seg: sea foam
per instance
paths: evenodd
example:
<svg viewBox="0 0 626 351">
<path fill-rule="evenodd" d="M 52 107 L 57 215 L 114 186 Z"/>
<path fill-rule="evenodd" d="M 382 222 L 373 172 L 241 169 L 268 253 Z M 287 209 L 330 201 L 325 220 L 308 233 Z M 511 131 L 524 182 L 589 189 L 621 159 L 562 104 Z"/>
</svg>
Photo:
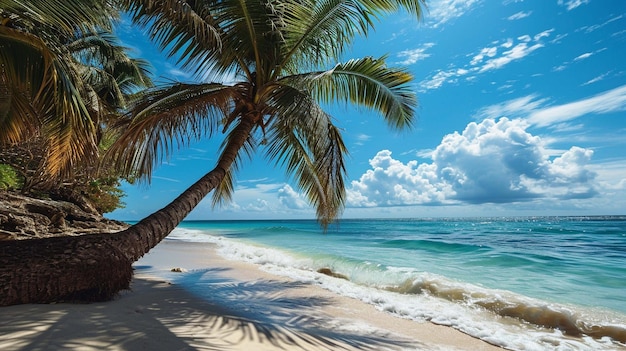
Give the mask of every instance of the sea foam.
<svg viewBox="0 0 626 351">
<path fill-rule="evenodd" d="M 212 243 L 217 245 L 217 251 L 224 258 L 252 263 L 270 273 L 288 277 L 294 280 L 317 285 L 338 294 L 360 300 L 399 317 L 421 322 L 429 322 L 452 327 L 470 335 L 496 345 L 515 350 L 612 350 L 626 348 L 626 321 L 608 311 L 551 303 L 502 290 L 489 289 L 467 283 L 455 281 L 441 276 L 404 267 L 389 267 L 368 263 L 363 264 L 322 255 L 313 257 L 210 234 L 200 230 L 176 228 L 169 239 Z M 327 276 L 316 272 L 321 268 L 330 268 L 334 271 L 349 276 L 349 281 Z"/>
</svg>

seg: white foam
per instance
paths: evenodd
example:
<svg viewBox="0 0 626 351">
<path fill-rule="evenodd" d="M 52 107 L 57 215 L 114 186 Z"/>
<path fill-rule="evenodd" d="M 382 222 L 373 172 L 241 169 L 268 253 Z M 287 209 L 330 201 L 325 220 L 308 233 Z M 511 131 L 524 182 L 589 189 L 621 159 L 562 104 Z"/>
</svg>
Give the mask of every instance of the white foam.
<svg viewBox="0 0 626 351">
<path fill-rule="evenodd" d="M 560 330 L 543 328 L 520 322 L 513 318 L 499 316 L 476 305 L 479 300 L 492 299 L 507 303 L 513 302 L 540 306 L 546 304 L 542 301 L 524 297 L 507 291 L 497 291 L 450 280 L 434 274 L 419 272 L 409 268 L 395 267 L 382 267 L 371 264 L 346 272 L 341 266 L 343 262 L 330 262 L 340 267 L 331 267 L 341 273 L 348 274 L 352 281 L 334 278 L 315 272 L 321 262 L 329 263 L 321 259 L 299 256 L 297 254 L 207 234 L 203 231 L 178 228 L 169 236 L 173 239 L 178 240 L 209 242 L 216 244 L 220 255 L 228 259 L 248 262 L 259 265 L 261 269 L 274 274 L 288 277 L 294 280 L 317 285 L 338 294 L 360 300 L 399 317 L 422 322 L 427 321 L 452 327 L 470 335 L 496 345 L 515 350 L 533 351 L 553 350 L 557 351 L 574 350 L 580 351 L 603 350 L 616 350 L 616 344 L 607 338 L 595 339 L 590 337 L 572 338 L 563 335 Z M 414 283 L 419 284 L 434 285 L 442 289 L 457 290 L 467 294 L 464 299 L 450 301 L 428 293 L 412 294 L 405 294 L 383 290 L 379 286 L 409 276 L 415 278 Z M 566 308 L 561 305 L 553 308 Z M 374 272 L 381 273 L 385 274 L 370 274 Z"/>
</svg>

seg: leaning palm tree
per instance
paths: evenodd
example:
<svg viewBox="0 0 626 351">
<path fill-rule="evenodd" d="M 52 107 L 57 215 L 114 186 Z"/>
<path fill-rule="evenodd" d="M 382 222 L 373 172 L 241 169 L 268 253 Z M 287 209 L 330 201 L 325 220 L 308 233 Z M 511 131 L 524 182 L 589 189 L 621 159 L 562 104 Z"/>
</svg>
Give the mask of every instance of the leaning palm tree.
<svg viewBox="0 0 626 351">
<path fill-rule="evenodd" d="M 149 28 L 152 37 L 165 50 L 207 83 L 179 83 L 147 91 L 134 105 L 123 133 L 109 152 L 112 161 L 126 174 L 149 179 L 155 163 L 192 140 L 224 134 L 223 141 L 215 167 L 168 205 L 124 231 L 109 235 L 86 235 L 76 239 L 59 238 L 47 248 L 61 259 L 82 264 L 70 267 L 72 278 L 62 272 L 54 280 L 73 284 L 72 289 L 56 287 L 48 294 L 14 293 L 10 288 L 1 304 L 72 298 L 106 299 L 118 290 L 128 287 L 132 273 L 130 265 L 166 237 L 202 199 L 212 191 L 215 205 L 228 200 L 233 192 L 234 174 L 245 156 L 260 150 L 287 171 L 316 208 L 319 221 L 325 227 L 339 216 L 344 205 L 345 145 L 332 117 L 319 104 L 345 102 L 379 111 L 392 128 L 400 129 L 412 126 L 417 101 L 409 86 L 412 76 L 404 70 L 386 67 L 385 58 L 363 58 L 339 62 L 352 40 L 372 29 L 376 19 L 386 13 L 403 9 L 419 18 L 423 0 L 260 0 L 181 1 L 177 0 L 129 0 L 124 2 L 136 22 Z M 19 272 L 11 276 L 12 287 L 26 285 Z M 50 274 L 35 279 L 50 282 Z M 92 260 L 86 267 L 84 260 Z"/>
</svg>

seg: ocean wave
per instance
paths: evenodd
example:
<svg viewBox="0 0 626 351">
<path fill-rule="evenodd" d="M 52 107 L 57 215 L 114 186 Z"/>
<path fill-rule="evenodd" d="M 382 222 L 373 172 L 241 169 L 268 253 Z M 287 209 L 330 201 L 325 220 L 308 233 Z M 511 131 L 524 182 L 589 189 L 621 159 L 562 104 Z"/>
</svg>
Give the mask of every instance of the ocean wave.
<svg viewBox="0 0 626 351">
<path fill-rule="evenodd" d="M 198 230 L 176 229 L 170 237 L 177 240 L 202 241 L 216 244 L 220 255 L 228 259 L 250 262 L 271 273 L 286 276 L 298 281 L 315 284 L 333 292 L 369 303 L 380 309 L 401 317 L 421 322 L 427 321 L 452 327 L 493 344 L 514 350 L 572 350 L 581 351 L 626 349 L 626 316 L 608 311 L 547 302 L 503 290 L 491 289 L 450 279 L 433 273 L 418 271 L 414 268 L 387 266 L 357 259 L 349 259 L 328 254 L 314 255 L 288 251 L 216 235 L 208 235 L 206 231 Z M 322 268 L 328 268 L 337 273 L 346 276 L 349 280 L 339 279 L 316 272 Z"/>
<path fill-rule="evenodd" d="M 382 242 L 381 245 L 383 246 L 408 250 L 422 250 L 440 252 L 459 252 L 464 253 L 490 249 L 489 247 L 481 245 L 454 243 L 449 243 L 444 241 L 426 240 L 404 239 L 396 239 Z"/>
<path fill-rule="evenodd" d="M 596 339 L 601 339 L 607 337 L 622 343 L 626 343 L 626 326 L 615 320 L 607 320 L 607 312 L 597 313 L 593 316 L 577 311 L 574 307 L 558 306 L 504 291 L 484 289 L 467 284 L 454 283 L 441 279 L 428 279 L 420 278 L 415 280 L 409 279 L 400 285 L 386 288 L 387 290 L 403 294 L 427 294 L 453 302 L 460 303 L 470 306 L 484 309 L 499 316 L 513 318 L 542 327 L 557 329 L 570 336 L 577 337 L 590 336 Z"/>
</svg>

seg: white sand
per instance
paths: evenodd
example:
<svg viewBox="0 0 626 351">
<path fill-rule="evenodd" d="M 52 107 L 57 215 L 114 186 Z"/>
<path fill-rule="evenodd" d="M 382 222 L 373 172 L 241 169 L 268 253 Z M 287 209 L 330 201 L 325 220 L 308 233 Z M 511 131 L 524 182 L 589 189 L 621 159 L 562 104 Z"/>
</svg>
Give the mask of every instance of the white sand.
<svg viewBox="0 0 626 351">
<path fill-rule="evenodd" d="M 108 303 L 77 304 L 23 305 L 0 308 L 0 350 L 284 350 L 502 350 L 448 327 L 402 319 L 377 310 L 372 306 L 356 300 L 336 295 L 317 286 L 295 282 L 261 271 L 254 265 L 226 260 L 219 257 L 210 244 L 187 243 L 164 241 L 134 265 L 137 269 L 131 291 L 123 292 L 119 298 Z M 170 268 L 180 267 L 188 271 L 185 279 L 202 278 L 202 284 L 195 284 L 195 289 L 202 289 L 202 296 L 158 277 L 172 276 Z"/>
</svg>

